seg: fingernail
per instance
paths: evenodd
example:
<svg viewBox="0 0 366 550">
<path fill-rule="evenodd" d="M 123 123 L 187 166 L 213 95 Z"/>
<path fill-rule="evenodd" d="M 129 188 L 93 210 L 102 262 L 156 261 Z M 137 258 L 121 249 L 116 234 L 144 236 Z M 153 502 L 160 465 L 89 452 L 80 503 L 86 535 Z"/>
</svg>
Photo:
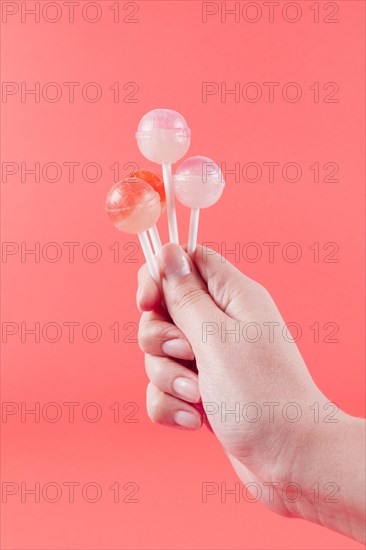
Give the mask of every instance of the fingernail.
<svg viewBox="0 0 366 550">
<path fill-rule="evenodd" d="M 179 246 L 179 245 L 171 244 L 164 247 L 159 254 L 159 258 L 162 270 L 167 280 L 172 280 L 176 278 L 185 276 L 191 273 L 191 268 L 188 257 L 184 250 Z"/>
<path fill-rule="evenodd" d="M 176 411 L 174 415 L 174 419 L 176 424 L 184 428 L 193 430 L 201 427 L 201 421 L 198 415 L 196 414 L 185 411 Z"/>
<path fill-rule="evenodd" d="M 178 395 L 184 399 L 190 401 L 194 402 L 198 402 L 200 398 L 200 394 L 198 384 L 194 381 L 190 379 L 182 377 L 179 377 L 174 380 L 173 385 L 173 389 L 176 393 Z"/>
<path fill-rule="evenodd" d="M 179 338 L 165 341 L 162 345 L 162 350 L 165 354 L 176 358 L 181 359 L 193 360 L 194 356 L 192 349 L 188 342 L 186 340 Z"/>
</svg>

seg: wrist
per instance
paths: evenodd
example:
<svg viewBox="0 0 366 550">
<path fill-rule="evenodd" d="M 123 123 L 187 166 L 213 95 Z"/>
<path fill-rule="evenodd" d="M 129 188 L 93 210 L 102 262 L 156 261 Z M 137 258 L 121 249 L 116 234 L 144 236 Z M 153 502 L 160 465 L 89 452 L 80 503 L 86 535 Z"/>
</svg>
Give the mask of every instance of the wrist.
<svg viewBox="0 0 366 550">
<path fill-rule="evenodd" d="M 365 475 L 363 469 L 365 461 L 365 422 L 361 419 L 352 417 L 340 411 L 336 422 L 326 423 L 322 422 L 314 423 L 305 433 L 298 447 L 298 454 L 289 473 L 301 488 L 301 497 L 294 505 L 288 504 L 289 515 L 299 518 L 318 523 L 359 540 L 364 541 L 365 533 Z"/>
</svg>

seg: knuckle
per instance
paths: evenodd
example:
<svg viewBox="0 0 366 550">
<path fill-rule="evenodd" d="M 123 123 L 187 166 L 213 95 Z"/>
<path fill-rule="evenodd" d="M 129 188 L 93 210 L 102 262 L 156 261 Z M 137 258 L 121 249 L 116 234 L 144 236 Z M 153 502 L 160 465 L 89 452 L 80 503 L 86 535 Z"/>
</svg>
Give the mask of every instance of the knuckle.
<svg viewBox="0 0 366 550">
<path fill-rule="evenodd" d="M 150 318 L 150 312 L 143 312 L 141 315 L 139 323 L 139 331 L 144 331 L 146 326 L 149 322 Z"/>
<path fill-rule="evenodd" d="M 235 297 L 239 300 L 243 300 L 244 303 L 249 303 L 258 307 L 264 308 L 263 306 L 273 301 L 271 296 L 267 289 L 262 285 L 254 280 L 250 280 L 245 287 L 238 289 L 237 294 Z"/>
<path fill-rule="evenodd" d="M 159 321 L 155 321 L 150 323 L 148 327 L 148 331 L 149 339 L 156 341 L 166 340 L 173 337 L 172 334 L 174 331 L 170 325 L 165 322 Z"/>
<path fill-rule="evenodd" d="M 148 416 L 152 422 L 157 423 L 161 422 L 162 418 L 162 404 L 163 394 L 150 382 L 147 388 L 147 410 Z"/>
<path fill-rule="evenodd" d="M 200 302 L 207 294 L 204 289 L 195 287 L 187 287 L 183 288 L 179 286 L 174 293 L 173 300 L 173 306 L 174 310 L 178 312 L 190 308 Z"/>
<path fill-rule="evenodd" d="M 151 357 L 149 354 L 145 354 L 144 359 L 145 369 L 147 376 L 151 382 L 152 377 L 151 374 L 153 369 L 152 368 L 152 362 Z"/>
<path fill-rule="evenodd" d="M 157 381 L 161 381 L 164 376 L 164 361 L 160 359 L 154 361 L 151 367 L 151 375 L 157 383 Z"/>
<path fill-rule="evenodd" d="M 150 381 L 157 387 L 163 390 L 168 384 L 170 376 L 170 371 L 168 367 L 169 361 L 167 358 L 158 356 L 153 356 L 145 355 L 145 367 L 147 375 Z"/>
<path fill-rule="evenodd" d="M 146 264 L 144 264 L 139 268 L 138 273 L 138 282 L 141 283 L 146 279 L 147 273 L 147 268 Z"/>
<path fill-rule="evenodd" d="M 157 379 L 161 377 L 163 369 L 162 366 L 162 358 L 155 357 L 147 354 L 145 356 L 145 369 L 148 377 L 151 382 L 156 383 Z"/>
<path fill-rule="evenodd" d="M 180 333 L 177 328 L 173 325 L 164 321 L 154 320 L 150 320 L 147 315 L 145 318 L 140 320 L 138 335 L 138 340 L 141 350 L 148 353 L 154 349 L 156 350 L 161 344 L 163 342 L 167 340 L 180 337 Z"/>
<path fill-rule="evenodd" d="M 144 351 L 147 349 L 148 341 L 148 335 L 146 329 L 146 324 L 140 321 L 138 332 L 138 343 L 141 350 Z"/>
<path fill-rule="evenodd" d="M 216 272 L 213 277 L 209 281 L 209 287 L 211 294 L 215 297 L 215 301 L 221 305 L 224 312 L 228 306 L 233 299 L 234 291 L 229 286 L 226 279 L 222 279 Z"/>
<path fill-rule="evenodd" d="M 150 320 L 150 312 L 144 312 L 141 317 L 138 330 L 138 342 L 141 350 L 145 352 L 148 348 L 151 341 L 155 334 L 150 334 L 152 333 L 151 326 L 155 324 Z"/>
<path fill-rule="evenodd" d="M 255 288 L 258 295 L 262 300 L 271 301 L 272 301 L 272 298 L 269 292 L 266 287 L 265 287 L 261 284 L 256 282 L 255 284 Z"/>
</svg>

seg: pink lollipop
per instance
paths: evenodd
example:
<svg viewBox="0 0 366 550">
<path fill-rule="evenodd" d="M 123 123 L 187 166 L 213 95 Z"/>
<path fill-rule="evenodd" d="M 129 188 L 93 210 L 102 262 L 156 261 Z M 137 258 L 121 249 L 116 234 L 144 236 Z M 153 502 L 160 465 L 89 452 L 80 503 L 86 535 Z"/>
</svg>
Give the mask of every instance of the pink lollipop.
<svg viewBox="0 0 366 550">
<path fill-rule="evenodd" d="M 225 183 L 220 169 L 216 163 L 207 157 L 199 156 L 187 158 L 179 167 L 174 177 L 174 186 L 176 197 L 182 204 L 191 208 L 190 224 L 188 242 L 188 254 L 193 255 L 196 248 L 199 217 L 199 212 L 201 208 L 206 208 L 213 205 L 221 196 Z"/>
<path fill-rule="evenodd" d="M 114 185 L 110 190 L 107 196 L 106 203 L 106 211 L 108 215 L 117 229 L 129 234 L 137 234 L 140 240 L 141 246 L 151 275 L 159 283 L 160 277 L 155 258 L 152 252 L 150 243 L 146 232 L 157 222 L 161 212 L 161 208 L 160 195 L 149 184 L 142 180 L 135 178 L 127 179 Z"/>
<path fill-rule="evenodd" d="M 178 232 L 174 201 L 174 194 L 172 188 L 172 181 L 171 164 L 176 162 L 182 158 L 186 153 L 189 147 L 190 141 L 190 131 L 184 118 L 178 112 L 167 109 L 156 109 L 145 114 L 139 123 L 136 135 L 138 146 L 142 154 L 148 159 L 157 163 L 162 164 L 163 176 L 166 194 L 169 234 L 171 242 L 179 243 Z"/>
</svg>

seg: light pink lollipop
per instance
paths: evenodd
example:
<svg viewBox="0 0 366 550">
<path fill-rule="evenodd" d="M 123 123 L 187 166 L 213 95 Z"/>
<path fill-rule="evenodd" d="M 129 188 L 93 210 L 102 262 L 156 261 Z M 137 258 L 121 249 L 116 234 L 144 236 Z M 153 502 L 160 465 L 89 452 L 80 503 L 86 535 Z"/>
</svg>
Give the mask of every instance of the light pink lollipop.
<svg viewBox="0 0 366 550">
<path fill-rule="evenodd" d="M 199 156 L 187 158 L 180 166 L 173 177 L 175 194 L 177 198 L 182 204 L 191 208 L 190 224 L 188 242 L 188 254 L 193 255 L 196 248 L 199 217 L 199 213 L 200 209 L 209 207 L 216 203 L 223 191 L 225 184 L 221 170 L 216 163 L 207 157 Z"/>
<path fill-rule="evenodd" d="M 136 133 L 136 137 L 139 149 L 145 158 L 162 165 L 163 175 L 167 204 L 167 210 L 170 242 L 179 243 L 178 231 L 174 201 L 174 195 L 172 187 L 172 178 L 171 165 L 181 159 L 186 153 L 190 144 L 190 131 L 184 118 L 177 111 L 166 109 L 155 109 L 144 115 L 140 122 Z"/>
</svg>

